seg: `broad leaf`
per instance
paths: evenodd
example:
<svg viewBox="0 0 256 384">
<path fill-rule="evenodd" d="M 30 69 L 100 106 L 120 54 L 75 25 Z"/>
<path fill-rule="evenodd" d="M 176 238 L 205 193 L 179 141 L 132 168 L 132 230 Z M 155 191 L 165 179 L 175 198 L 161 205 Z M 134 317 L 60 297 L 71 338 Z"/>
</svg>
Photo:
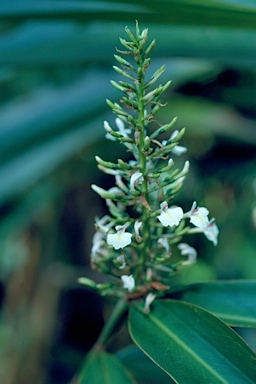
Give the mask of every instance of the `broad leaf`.
<svg viewBox="0 0 256 384">
<path fill-rule="evenodd" d="M 115 358 L 115 356 L 105 352 L 98 352 L 100 353 L 95 353 L 88 356 L 76 383 L 79 384 L 131 384 L 135 382 L 130 375 L 125 369 L 121 363 Z"/>
<path fill-rule="evenodd" d="M 179 294 L 179 298 L 184 301 L 198 305 L 206 309 L 214 314 L 230 325 L 234 326 L 251 327 L 256 327 L 256 305 L 255 301 L 256 293 L 256 281 L 217 281 L 219 282 L 214 282 L 195 284 L 192 285 Z"/>
<path fill-rule="evenodd" d="M 129 322 L 130 334 L 135 342 L 149 357 L 172 377 L 179 384 L 195 383 L 199 384 L 212 383 L 246 383 L 255 384 L 256 372 L 256 356 L 253 352 L 237 334 L 220 320 L 201 308 L 194 305 L 172 300 L 161 300 L 153 303 L 152 309 L 148 315 L 144 313 L 142 304 L 136 304 L 131 308 Z"/>
<path fill-rule="evenodd" d="M 149 359 L 147 355 L 141 351 L 138 347 L 133 344 L 133 345 L 127 347 L 121 350 L 116 353 L 116 357 L 125 365 L 132 374 L 137 381 L 141 384 L 155 383 L 168 384 L 174 383 L 171 378 L 150 359 Z"/>
</svg>

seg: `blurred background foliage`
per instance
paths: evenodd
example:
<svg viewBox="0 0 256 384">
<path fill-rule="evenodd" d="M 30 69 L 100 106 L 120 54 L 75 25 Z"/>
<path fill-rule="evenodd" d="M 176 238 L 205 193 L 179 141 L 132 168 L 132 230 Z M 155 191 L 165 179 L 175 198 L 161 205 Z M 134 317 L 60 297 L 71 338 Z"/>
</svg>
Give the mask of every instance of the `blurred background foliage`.
<svg viewBox="0 0 256 384">
<path fill-rule="evenodd" d="M 194 199 L 201 205 L 207 206 L 220 228 L 219 244 L 216 248 L 199 235 L 193 244 L 198 250 L 200 260 L 185 278 L 190 281 L 215 279 L 256 278 L 256 70 L 256 4 L 254 0 L 114 0 L 110 1 L 11 0 L 0 3 L 0 265 L 1 293 L 0 344 L 0 382 L 6 384 L 27 383 L 58 384 L 67 383 L 78 367 L 85 353 L 94 342 L 112 303 L 103 306 L 101 299 L 79 286 L 76 281 L 78 276 L 85 275 L 102 282 L 102 278 L 90 270 L 89 259 L 94 216 L 105 213 L 105 206 L 90 188 L 92 182 L 105 187 L 112 186 L 112 178 L 103 177 L 97 169 L 94 159 L 95 153 L 110 161 L 125 154 L 122 148 L 104 139 L 103 119 L 113 124 L 114 118 L 105 103 L 106 97 L 117 102 L 119 96 L 110 83 L 110 79 L 119 79 L 112 69 L 115 47 L 119 46 L 118 36 L 124 37 L 124 28 L 127 24 L 133 31 L 136 18 L 142 28 L 149 27 L 149 35 L 158 42 L 152 54 L 151 74 L 159 66 L 166 63 L 166 70 L 161 81 L 173 79 L 172 87 L 165 96 L 166 106 L 159 115 L 159 121 L 165 123 L 178 116 L 177 128 L 187 127 L 187 132 L 182 144 L 188 147 L 187 155 L 174 161 L 181 164 L 188 158 L 191 164 L 191 171 L 179 199 L 185 210 L 189 209 Z M 118 346 L 127 344 L 127 336 L 121 332 Z M 255 347 L 255 335 L 247 333 L 248 342 Z"/>
</svg>

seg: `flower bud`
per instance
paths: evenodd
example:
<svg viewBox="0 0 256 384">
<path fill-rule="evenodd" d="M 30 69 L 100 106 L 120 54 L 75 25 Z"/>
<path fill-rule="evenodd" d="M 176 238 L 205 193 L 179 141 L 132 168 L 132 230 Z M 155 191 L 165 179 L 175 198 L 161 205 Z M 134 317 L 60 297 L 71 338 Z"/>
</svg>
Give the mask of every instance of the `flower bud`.
<svg viewBox="0 0 256 384">
<path fill-rule="evenodd" d="M 114 88 L 115 88 L 120 91 L 125 92 L 126 89 L 114 81 L 112 79 L 110 82 Z"/>
<path fill-rule="evenodd" d="M 77 282 L 91 288 L 96 288 L 97 285 L 96 284 L 94 281 L 88 278 L 84 277 L 80 277 L 80 279 L 79 277 L 77 281 L 79 281 Z"/>
</svg>

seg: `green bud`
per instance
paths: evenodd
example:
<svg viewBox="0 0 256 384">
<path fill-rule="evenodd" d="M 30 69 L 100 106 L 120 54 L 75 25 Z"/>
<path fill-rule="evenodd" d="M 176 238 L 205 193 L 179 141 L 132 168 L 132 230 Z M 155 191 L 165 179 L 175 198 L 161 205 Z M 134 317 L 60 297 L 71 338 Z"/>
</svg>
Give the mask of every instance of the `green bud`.
<svg viewBox="0 0 256 384">
<path fill-rule="evenodd" d="M 113 66 L 113 67 L 115 71 L 123 76 L 128 78 L 134 81 L 136 81 L 136 78 L 131 75 L 122 69 L 116 66 Z"/>
<path fill-rule="evenodd" d="M 164 65 L 158 69 L 152 76 L 149 82 L 145 84 L 145 88 L 150 86 L 154 84 L 155 82 L 161 75 L 165 70 L 165 65 Z"/>
<path fill-rule="evenodd" d="M 162 168 L 157 171 L 161 173 L 165 172 L 168 172 L 174 165 L 174 163 L 172 159 L 169 159 L 168 164 L 167 166 Z"/>
<path fill-rule="evenodd" d="M 160 148 L 156 148 L 155 150 L 150 156 L 151 160 L 153 158 L 158 158 L 163 156 L 171 151 L 176 145 L 175 143 L 171 144 L 170 144 Z"/>
<path fill-rule="evenodd" d="M 186 129 L 185 127 L 180 130 L 181 131 L 177 134 L 178 135 L 174 137 L 172 141 L 175 142 L 177 142 L 184 136 Z"/>
<path fill-rule="evenodd" d="M 135 196 L 140 196 L 141 194 L 141 192 L 137 190 L 133 189 L 134 190 L 130 190 L 131 194 Z"/>
<path fill-rule="evenodd" d="M 125 170 L 130 170 L 132 167 L 121 159 L 117 159 L 119 160 L 117 161 L 120 169 Z"/>
<path fill-rule="evenodd" d="M 144 29 L 141 35 L 141 39 L 139 43 L 139 50 L 142 52 L 144 49 L 148 39 L 148 29 Z"/>
<path fill-rule="evenodd" d="M 88 278 L 84 277 L 80 277 L 80 279 L 79 277 L 77 281 L 79 281 L 77 282 L 91 288 L 96 288 L 97 285 L 96 284 L 94 281 Z"/>
<path fill-rule="evenodd" d="M 108 208 L 110 213 L 111 213 L 112 216 L 117 218 L 120 219 L 120 217 L 121 213 L 119 209 L 118 209 L 114 206 L 109 206 Z"/>
<path fill-rule="evenodd" d="M 135 94 L 136 92 L 136 88 L 131 84 L 121 81 L 119 81 L 120 85 L 127 89 L 128 90 L 130 90 L 134 92 Z"/>
<path fill-rule="evenodd" d="M 130 99 L 132 98 L 123 97 L 122 100 L 126 105 L 135 109 L 138 109 L 138 102 L 134 100 Z"/>
<path fill-rule="evenodd" d="M 122 45 L 126 48 L 131 51 L 133 50 L 134 44 L 130 43 L 125 40 L 121 38 L 119 38 L 120 41 Z"/>
<path fill-rule="evenodd" d="M 126 32 L 129 37 L 132 41 L 133 43 L 137 44 L 137 40 L 136 39 L 128 27 L 126 25 L 125 30 Z"/>
<path fill-rule="evenodd" d="M 115 163 L 109 162 L 102 160 L 99 156 L 95 156 L 95 158 L 98 163 L 99 164 L 105 167 L 113 169 L 117 169 L 117 165 Z"/>
<path fill-rule="evenodd" d="M 114 81 L 112 80 L 110 81 L 113 87 L 120 91 L 125 92 L 126 90 L 126 89 Z"/>
<path fill-rule="evenodd" d="M 137 64 L 139 64 L 140 60 L 140 52 L 138 48 L 134 53 L 134 58 Z"/>
<path fill-rule="evenodd" d="M 149 58 L 145 59 L 143 63 L 143 68 L 145 72 L 146 70 L 150 64 L 151 60 L 152 59 Z"/>
<path fill-rule="evenodd" d="M 152 139 L 156 137 L 160 134 L 162 134 L 169 130 L 170 129 L 174 126 L 177 120 L 177 117 L 174 117 L 170 123 L 166 124 L 158 129 L 150 135 L 151 140 Z M 175 140 L 176 142 L 176 138 L 175 136 Z"/>
<path fill-rule="evenodd" d="M 122 143 L 127 143 L 134 144 L 134 142 L 131 138 L 127 138 L 122 136 L 121 135 L 118 139 L 119 142 Z"/>
<path fill-rule="evenodd" d="M 113 112 L 118 115 L 121 116 L 123 116 L 127 118 L 129 116 L 127 112 L 123 111 L 121 108 L 119 109 L 120 108 L 116 109 L 118 108 L 113 108 Z"/>
<path fill-rule="evenodd" d="M 109 192 L 101 188 L 94 184 L 92 184 L 91 187 L 94 191 L 95 192 L 104 199 L 116 199 L 117 197 L 117 195 Z"/>
<path fill-rule="evenodd" d="M 182 170 L 175 178 L 175 180 L 176 180 L 186 175 L 189 171 L 190 164 L 189 161 L 186 161 Z"/>
<path fill-rule="evenodd" d="M 138 78 L 140 79 L 144 77 L 145 76 L 145 72 L 143 68 L 139 67 L 137 71 Z"/>
<path fill-rule="evenodd" d="M 137 120 L 131 115 L 127 114 L 127 119 L 126 117 L 127 121 L 128 122 L 129 122 L 133 124 L 135 127 L 137 123 Z"/>
<path fill-rule="evenodd" d="M 148 47 L 145 52 L 145 57 L 149 55 L 155 46 L 156 45 L 156 41 L 154 40 L 153 40 Z"/>
<path fill-rule="evenodd" d="M 151 114 L 154 115 L 160 110 L 161 106 L 161 105 L 158 104 L 154 106 L 151 111 Z"/>
<path fill-rule="evenodd" d="M 111 109 L 116 109 L 117 107 L 115 102 L 115 104 L 108 99 L 106 99 L 106 102 Z"/>
<path fill-rule="evenodd" d="M 157 173 L 150 173 L 148 176 L 151 178 L 158 179 L 161 175 L 161 173 L 159 172 Z"/>
<path fill-rule="evenodd" d="M 168 81 L 163 87 L 162 93 L 163 92 L 164 92 L 168 89 L 171 84 L 171 81 Z"/>
<path fill-rule="evenodd" d="M 144 140 L 144 149 L 147 151 L 148 150 L 150 146 L 150 142 L 151 142 L 149 137 L 147 135 Z"/>
<path fill-rule="evenodd" d="M 106 283 L 104 284 L 96 284 L 96 288 L 101 291 L 104 290 L 108 289 L 112 286 L 111 285 L 110 283 Z"/>
</svg>

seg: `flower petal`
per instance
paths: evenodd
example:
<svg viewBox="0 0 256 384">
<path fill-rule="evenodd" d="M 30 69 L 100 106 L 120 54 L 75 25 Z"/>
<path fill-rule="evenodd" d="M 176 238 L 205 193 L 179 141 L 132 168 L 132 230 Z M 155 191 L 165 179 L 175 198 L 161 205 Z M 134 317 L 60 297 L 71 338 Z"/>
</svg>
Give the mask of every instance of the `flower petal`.
<svg viewBox="0 0 256 384">
<path fill-rule="evenodd" d="M 123 248 L 131 243 L 132 234 L 128 232 L 125 232 L 125 227 L 123 226 L 117 226 L 116 228 L 117 232 L 114 234 L 108 234 L 107 237 L 107 244 L 114 247 L 114 249 L 119 250 L 117 249 Z"/>
<path fill-rule="evenodd" d="M 171 227 L 175 225 L 177 226 L 180 222 L 183 217 L 183 212 L 182 208 L 178 207 L 165 208 L 164 201 L 164 203 L 161 204 L 161 209 L 162 211 L 160 215 L 158 216 L 157 217 L 163 226 L 169 226 Z"/>
<path fill-rule="evenodd" d="M 129 292 L 133 291 L 133 290 L 135 286 L 135 281 L 133 277 L 133 275 L 128 275 L 130 276 L 124 275 L 120 277 L 122 278 L 121 279 L 123 283 L 123 287 L 129 291 Z"/>
</svg>

